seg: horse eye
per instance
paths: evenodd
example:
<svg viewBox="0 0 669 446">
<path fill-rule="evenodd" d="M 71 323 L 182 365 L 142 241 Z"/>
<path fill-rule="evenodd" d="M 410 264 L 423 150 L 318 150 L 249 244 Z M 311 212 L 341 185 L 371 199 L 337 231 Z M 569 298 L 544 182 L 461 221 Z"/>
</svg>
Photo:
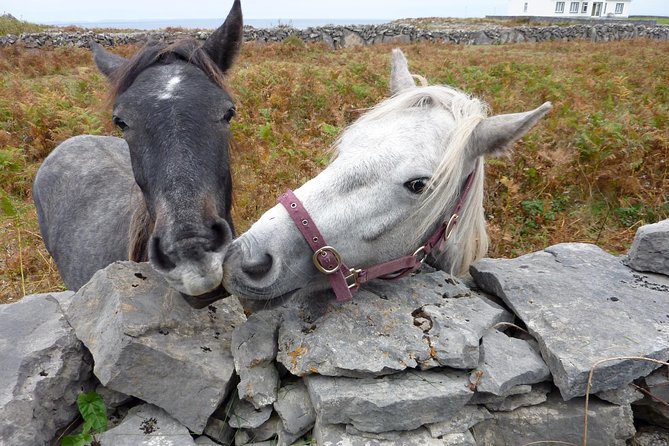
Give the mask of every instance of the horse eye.
<svg viewBox="0 0 669 446">
<path fill-rule="evenodd" d="M 234 106 L 229 109 L 226 112 L 223 118 L 226 122 L 230 122 L 232 119 L 236 114 L 236 109 Z"/>
<path fill-rule="evenodd" d="M 419 194 L 423 192 L 427 184 L 427 179 L 425 178 L 419 178 L 421 179 L 416 179 L 408 181 L 409 182 L 404 183 L 404 187 L 405 187 L 411 192 L 415 194 Z"/>
<path fill-rule="evenodd" d="M 113 123 L 123 131 L 125 131 L 128 127 L 128 126 L 122 119 L 115 115 L 112 118 Z"/>
</svg>

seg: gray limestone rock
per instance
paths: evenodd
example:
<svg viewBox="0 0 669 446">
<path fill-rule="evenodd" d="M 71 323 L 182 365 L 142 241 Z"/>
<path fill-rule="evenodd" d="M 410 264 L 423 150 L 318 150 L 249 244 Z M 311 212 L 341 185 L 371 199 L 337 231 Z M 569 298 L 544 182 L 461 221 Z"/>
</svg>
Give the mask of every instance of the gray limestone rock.
<svg viewBox="0 0 669 446">
<path fill-rule="evenodd" d="M 202 446 L 217 446 L 220 445 L 208 437 L 204 435 L 202 435 L 194 440 L 195 445 Z"/>
<path fill-rule="evenodd" d="M 310 375 L 305 380 L 317 415 L 325 424 L 351 424 L 357 429 L 367 432 L 378 432 L 412 430 L 428 423 L 434 423 L 450 419 L 469 401 L 473 393 L 467 385 L 466 375 L 452 370 L 437 371 L 411 371 L 379 378 L 341 378 Z"/>
<path fill-rule="evenodd" d="M 297 293 L 283 311 L 283 322 L 279 330 L 279 350 L 277 358 L 293 375 L 302 376 L 313 373 L 331 376 L 366 377 L 393 373 L 410 368 L 430 368 L 445 365 L 464 367 L 475 367 L 478 361 L 478 344 L 483 331 L 501 320 L 509 320 L 513 317 L 506 311 L 470 290 L 448 274 L 439 272 L 425 273 L 391 282 L 373 281 L 357 294 L 351 302 L 336 303 L 331 293 L 312 294 Z"/>
<path fill-rule="evenodd" d="M 256 409 L 270 405 L 276 400 L 279 383 L 279 375 L 274 362 L 276 358 L 278 346 L 277 344 L 278 328 L 281 321 L 281 313 L 277 310 L 257 311 L 251 315 L 245 323 L 236 328 L 232 335 L 232 351 L 236 371 L 240 377 L 240 382 L 237 387 L 239 398 L 247 400 L 253 404 Z"/>
<path fill-rule="evenodd" d="M 302 435 L 312 428 L 315 422 L 316 414 L 310 399 L 308 391 L 302 379 L 285 385 L 279 390 L 277 400 L 274 404 L 274 409 L 280 417 L 287 432 L 297 435 Z"/>
<path fill-rule="evenodd" d="M 484 405 L 491 411 L 511 411 L 521 407 L 537 405 L 541 404 L 547 401 L 547 396 L 553 388 L 550 383 L 541 383 L 533 386 L 531 391 L 526 393 L 497 398 L 488 400 Z"/>
<path fill-rule="evenodd" d="M 658 273 L 669 275 L 669 219 L 657 223 L 641 226 L 637 231 L 633 243 L 627 256 L 626 263 L 629 267 L 639 271 Z"/>
<path fill-rule="evenodd" d="M 441 439 L 444 446 L 477 446 L 476 440 L 470 431 L 466 431 L 464 432 L 444 435 Z"/>
<path fill-rule="evenodd" d="M 27 297 L 17 303 L 0 305 L 0 445 L 48 445 L 58 430 L 64 427 L 78 416 L 76 401 L 79 392 L 92 389 L 92 360 L 82 344 L 76 337 L 74 331 L 67 322 L 57 299 L 48 295 L 36 297 Z"/>
<path fill-rule="evenodd" d="M 243 445 L 261 442 L 272 439 L 274 446 L 291 446 L 299 437 L 299 435 L 291 434 L 284 429 L 281 419 L 277 414 L 273 414 L 265 423 L 258 427 L 253 429 L 240 429 L 235 434 L 235 445 Z"/>
<path fill-rule="evenodd" d="M 665 366 L 655 371 L 644 379 L 646 386 L 653 396 L 669 403 L 669 367 Z"/>
<path fill-rule="evenodd" d="M 441 304 L 432 304 L 422 307 L 420 314 L 431 322 L 431 328 L 426 332 L 431 348 L 433 358 L 439 365 L 470 370 L 479 364 L 480 354 L 480 340 L 486 330 L 498 323 L 513 321 L 513 316 L 505 310 L 488 300 L 477 296 L 454 299 L 445 299 Z"/>
<path fill-rule="evenodd" d="M 487 419 L 492 418 L 492 414 L 484 407 L 472 405 L 466 405 L 448 420 L 437 423 L 432 423 L 425 426 L 433 437 L 437 438 L 449 435 L 467 432 L 471 428 L 477 424 Z"/>
<path fill-rule="evenodd" d="M 228 420 L 228 424 L 233 428 L 238 429 L 242 428 L 247 429 L 257 428 L 266 422 L 272 414 L 272 406 L 265 406 L 260 409 L 256 410 L 249 401 L 236 399 L 231 406 Z"/>
<path fill-rule="evenodd" d="M 480 392 L 476 392 L 471 399 L 470 404 L 474 405 L 479 404 L 498 403 L 506 398 L 513 396 L 520 395 L 528 394 L 533 391 L 533 386 L 529 385 L 520 385 L 511 388 L 506 392 L 502 395 L 496 395 L 488 393 Z"/>
<path fill-rule="evenodd" d="M 555 245 L 544 250 L 509 260 L 484 259 L 472 266 L 471 273 L 479 286 L 503 299 L 519 318 L 523 320 L 531 334 L 538 340 L 542 354 L 564 399 L 585 394 L 589 371 L 597 361 L 623 356 L 641 356 L 669 360 L 669 278 L 659 275 L 645 275 L 634 271 L 623 265 L 622 261 L 593 245 L 573 243 Z M 592 393 L 618 388 L 648 374 L 659 366 L 650 362 L 620 359 L 600 363 L 593 376 Z"/>
<path fill-rule="evenodd" d="M 126 417 L 120 425 L 98 436 L 99 444 L 113 446 L 192 446 L 196 445 L 187 428 L 181 424 L 163 410 L 153 405 L 145 404 L 131 409 Z"/>
<path fill-rule="evenodd" d="M 550 394 L 548 401 L 540 405 L 520 408 L 510 412 L 495 412 L 493 418 L 482 422 L 473 427 L 473 432 L 479 446 L 501 446 L 518 445 L 541 441 L 564 442 L 571 444 L 583 444 L 584 422 L 584 401 L 581 397 L 564 402 L 558 394 Z M 626 440 L 635 435 L 631 407 L 614 405 L 591 398 L 588 410 L 588 445 L 625 446 Z"/>
<path fill-rule="evenodd" d="M 644 396 L 634 385 L 630 384 L 617 389 L 602 391 L 597 393 L 596 396 L 603 400 L 620 405 L 628 405 L 642 399 Z"/>
<path fill-rule="evenodd" d="M 649 426 L 642 426 L 632 440 L 629 442 L 630 446 L 665 446 L 669 445 L 669 429 L 664 429 L 659 427 Z"/>
<path fill-rule="evenodd" d="M 470 381 L 475 384 L 478 391 L 490 393 L 497 395 L 504 395 L 511 388 L 518 385 L 533 384 L 550 379 L 550 372 L 537 350 L 527 341 L 520 339 L 512 338 L 497 330 L 489 330 L 482 339 L 480 362 L 477 370 L 472 373 Z"/>
<path fill-rule="evenodd" d="M 129 262 L 117 262 L 96 273 L 90 281 L 76 293 L 67 313 L 68 319 L 79 337 L 92 353 L 95 361 L 94 372 L 104 386 L 116 391 L 137 397 L 162 408 L 194 432 L 201 434 L 209 417 L 227 395 L 234 372 L 230 343 L 232 330 L 246 319 L 236 298 L 228 298 L 197 311 L 192 309 L 177 292 L 169 288 L 163 280 L 149 265 Z"/>
<path fill-rule="evenodd" d="M 415 430 L 403 432 L 396 432 L 397 436 L 392 439 L 369 438 L 368 436 L 356 435 L 347 432 L 347 426 L 340 424 L 327 424 L 318 419 L 314 428 L 313 435 L 317 445 L 322 446 L 393 446 L 401 445 L 404 446 L 438 446 L 455 445 L 459 443 L 446 443 L 440 439 L 432 438 L 429 433 L 425 428 L 420 428 Z"/>
</svg>

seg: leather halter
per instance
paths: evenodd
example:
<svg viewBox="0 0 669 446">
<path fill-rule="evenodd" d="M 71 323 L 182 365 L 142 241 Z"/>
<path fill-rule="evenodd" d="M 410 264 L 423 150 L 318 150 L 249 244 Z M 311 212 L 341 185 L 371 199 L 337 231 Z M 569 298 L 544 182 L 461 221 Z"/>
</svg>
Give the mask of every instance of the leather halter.
<svg viewBox="0 0 669 446">
<path fill-rule="evenodd" d="M 363 269 L 350 268 L 346 266 L 337 250 L 333 247 L 329 246 L 311 218 L 308 212 L 300 201 L 290 189 L 277 199 L 286 209 L 291 218 L 313 251 L 312 260 L 318 270 L 329 277 L 330 284 L 336 296 L 337 301 L 343 302 L 352 299 L 352 292 L 356 292 L 361 285 L 373 279 L 380 278 L 386 280 L 398 279 L 418 270 L 435 247 L 439 250 L 443 250 L 443 245 L 449 238 L 459 219 L 459 213 L 472 187 L 474 177 L 478 167 L 478 163 L 474 170 L 470 173 L 465 182 L 459 198 L 449 219 L 442 224 L 428 239 L 426 243 L 417 249 L 412 255 L 408 255 Z"/>
</svg>

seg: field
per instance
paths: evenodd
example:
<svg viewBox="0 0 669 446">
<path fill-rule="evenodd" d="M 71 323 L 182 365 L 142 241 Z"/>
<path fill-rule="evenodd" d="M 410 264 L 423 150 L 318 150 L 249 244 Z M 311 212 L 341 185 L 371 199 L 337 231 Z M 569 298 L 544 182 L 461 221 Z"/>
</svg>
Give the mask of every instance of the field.
<svg viewBox="0 0 669 446">
<path fill-rule="evenodd" d="M 638 40 L 612 43 L 564 42 L 494 46 L 460 46 L 424 43 L 403 46 L 413 72 L 424 75 L 431 83 L 449 83 L 486 100 L 494 113 L 524 111 L 551 100 L 555 107 L 546 119 L 518 144 L 512 157 L 488 160 L 486 210 L 491 238 L 490 257 L 513 257 L 561 242 L 573 241 L 594 243 L 613 253 L 625 253 L 638 226 L 669 217 L 669 82 L 669 42 Z M 328 162 L 328 149 L 338 134 L 360 114 L 386 96 L 391 46 L 378 46 L 338 50 L 290 39 L 278 45 L 246 44 L 228 82 L 239 106 L 233 127 L 236 143 L 233 160 L 235 206 L 234 219 L 242 232 L 288 187 L 294 188 L 319 172 Z M 107 81 L 94 67 L 88 50 L 59 48 L 39 50 L 5 46 L 0 53 L 0 304 L 14 301 L 26 294 L 62 289 L 56 269 L 41 241 L 30 190 L 32 179 L 42 159 L 62 140 L 78 134 L 115 134 L 106 97 Z M 128 57 L 137 48 L 120 46 L 112 50 Z"/>
</svg>

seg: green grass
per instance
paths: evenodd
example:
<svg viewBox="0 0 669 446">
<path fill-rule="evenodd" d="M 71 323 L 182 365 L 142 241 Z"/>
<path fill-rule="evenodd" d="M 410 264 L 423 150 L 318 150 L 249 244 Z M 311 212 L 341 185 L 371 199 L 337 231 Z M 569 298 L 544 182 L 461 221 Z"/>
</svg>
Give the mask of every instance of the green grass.
<svg viewBox="0 0 669 446">
<path fill-rule="evenodd" d="M 4 14 L 0 16 L 0 35 L 10 35 L 8 34 L 17 35 L 23 33 L 33 33 L 42 31 L 48 27 L 45 26 L 31 23 L 19 20 L 8 14 Z"/>
</svg>

